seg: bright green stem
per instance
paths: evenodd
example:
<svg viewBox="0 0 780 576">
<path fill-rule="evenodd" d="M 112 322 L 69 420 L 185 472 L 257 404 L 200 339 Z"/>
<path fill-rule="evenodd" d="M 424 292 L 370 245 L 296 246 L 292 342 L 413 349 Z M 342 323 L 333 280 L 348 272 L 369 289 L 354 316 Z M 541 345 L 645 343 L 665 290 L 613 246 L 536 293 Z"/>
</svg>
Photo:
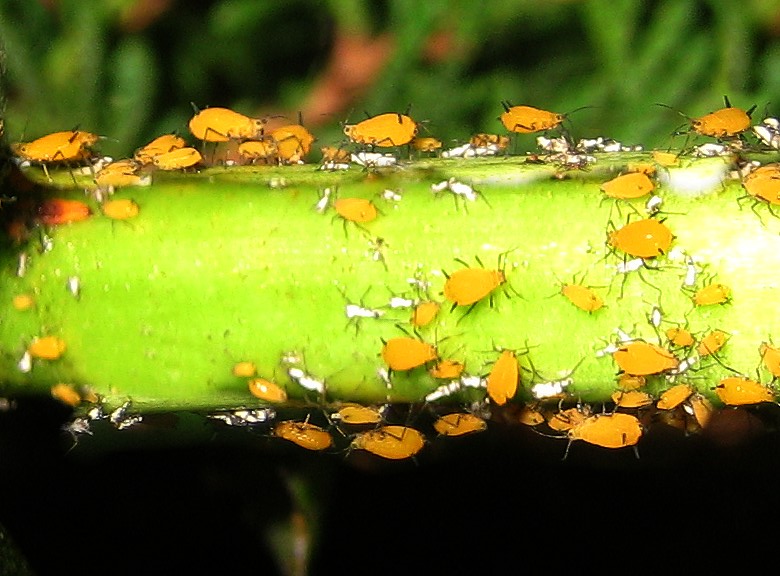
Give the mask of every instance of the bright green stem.
<svg viewBox="0 0 780 576">
<path fill-rule="evenodd" d="M 42 254 L 38 232 L 26 246 L 5 248 L 0 271 L 0 370 L 7 394 L 46 393 L 57 381 L 92 387 L 111 407 L 131 398 L 137 410 L 226 409 L 263 404 L 248 393 L 246 379 L 231 375 L 236 361 L 254 361 L 260 375 L 285 387 L 293 400 L 321 401 L 320 394 L 305 389 L 289 376 L 283 358 L 294 354 L 307 375 L 325 382 L 327 398 L 362 402 L 418 402 L 442 384 L 421 368 L 392 374 L 389 386 L 380 376 L 382 341 L 412 332 L 409 309 L 389 308 L 392 296 L 436 299 L 444 303 L 436 321 L 418 331 L 421 339 L 436 345 L 440 356 L 465 362 L 468 374 L 487 375 L 501 348 L 518 349 L 523 370 L 520 398 L 530 398 L 530 385 L 571 375 L 570 395 L 588 401 L 607 401 L 615 390 L 617 368 L 611 356 L 596 353 L 617 340 L 616 329 L 665 346 L 664 329 L 680 324 L 699 334 L 716 327 L 733 335 L 717 360 L 702 360 L 686 377 L 705 394 L 733 368 L 748 375 L 760 364 L 758 346 L 777 330 L 773 303 L 779 301 L 774 273 L 780 263 L 780 224 L 763 206 L 738 208 L 739 185 L 716 186 L 699 198 L 660 187 L 667 224 L 676 236 L 673 251 L 638 273 L 618 274 L 615 269 L 625 256 L 607 249 L 608 230 L 641 217 L 645 200 L 617 204 L 603 198 L 598 186 L 634 158 L 616 156 L 598 161 L 596 170 L 574 172 L 572 178 L 550 179 L 554 167 L 523 164 L 520 158 L 418 161 L 414 167 L 378 175 L 353 168 L 346 173 L 317 172 L 311 165 L 295 168 L 214 168 L 197 174 L 155 175 L 154 186 L 119 190 L 113 197 L 135 199 L 142 211 L 133 221 L 111 221 L 91 199 L 94 215 L 85 221 L 48 229 L 52 249 Z M 467 264 L 495 268 L 501 256 L 508 282 L 471 309 L 451 307 L 441 294 L 446 275 Z M 336 197 L 370 197 L 381 211 L 376 220 L 361 226 L 342 220 L 330 206 L 324 214 L 314 210 L 324 186 L 338 184 Z M 698 261 L 697 288 L 712 280 L 732 287 L 732 303 L 694 309 L 690 292 L 682 289 L 686 268 L 682 251 Z M 61 337 L 68 347 L 59 361 L 34 360 L 31 372 L 23 373 L 17 365 L 31 339 L 49 334 Z M 607 306 L 591 314 L 577 308 L 560 294 L 561 284 L 575 279 L 602 296 Z M 431 191 L 431 184 L 452 176 L 474 184 L 483 194 L 475 203 Z M 382 317 L 349 322 L 344 312 L 347 302 L 382 311 Z M 25 293 L 35 296 L 35 308 L 21 312 L 10 306 L 13 296 Z M 697 180 L 704 169 L 726 170 L 718 159 L 682 171 Z M 663 322 L 657 331 L 647 319 L 655 305 L 663 310 Z M 656 376 L 648 385 L 652 393 L 669 386 L 666 378 Z M 57 191 L 54 196 L 85 199 L 82 189 Z M 77 277 L 81 292 L 76 298 L 66 286 L 68 277 Z M 28 254 L 26 274 L 17 277 L 18 255 Z M 408 282 L 413 278 L 431 283 L 428 295 Z M 282 188 L 269 188 L 269 180 L 283 175 L 288 184 Z M 399 202 L 380 197 L 386 188 L 403 195 Z"/>
</svg>

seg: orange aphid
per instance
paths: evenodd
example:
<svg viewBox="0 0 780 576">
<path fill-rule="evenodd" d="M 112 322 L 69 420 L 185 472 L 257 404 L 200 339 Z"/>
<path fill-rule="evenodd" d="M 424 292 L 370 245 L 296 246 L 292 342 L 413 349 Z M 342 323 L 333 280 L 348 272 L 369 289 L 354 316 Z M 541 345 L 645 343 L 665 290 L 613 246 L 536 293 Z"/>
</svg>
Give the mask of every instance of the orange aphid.
<svg viewBox="0 0 780 576">
<path fill-rule="evenodd" d="M 13 146 L 14 152 L 23 159 L 33 162 L 47 163 L 84 160 L 91 155 L 86 149 L 97 142 L 100 137 L 92 133 L 75 130 L 51 133 L 28 143 L 20 143 Z"/>
<path fill-rule="evenodd" d="M 282 161 L 289 163 L 296 163 L 302 160 L 310 152 L 312 144 L 316 139 L 304 126 L 297 124 L 280 127 L 272 131 L 270 135 L 276 143 L 278 155 Z"/>
<path fill-rule="evenodd" d="M 679 158 L 677 154 L 670 152 L 655 150 L 652 152 L 653 160 L 658 164 L 664 167 L 668 167 L 675 166 L 679 164 Z"/>
<path fill-rule="evenodd" d="M 243 142 L 238 146 L 238 152 L 240 156 L 246 160 L 256 161 L 257 160 L 264 160 L 268 162 L 275 161 L 278 151 L 276 142 L 270 138 L 259 140 L 251 140 Z"/>
<path fill-rule="evenodd" d="M 662 373 L 677 368 L 680 361 L 668 350 L 656 345 L 642 341 L 633 341 L 621 345 L 618 350 L 613 353 L 613 358 L 622 371 L 632 375 L 643 376 Z"/>
<path fill-rule="evenodd" d="M 34 299 L 31 295 L 27 294 L 19 294 L 14 296 L 12 300 L 12 305 L 16 311 L 25 311 L 31 309 L 35 303 Z"/>
<path fill-rule="evenodd" d="M 655 174 L 656 170 L 655 164 L 651 162 L 637 162 L 633 163 L 631 162 L 627 164 L 627 172 L 634 172 L 646 174 L 647 176 L 651 176 Z"/>
<path fill-rule="evenodd" d="M 748 112 L 738 108 L 728 106 L 709 114 L 696 118 L 691 121 L 691 128 L 698 133 L 702 135 L 717 138 L 728 138 L 736 136 L 747 130 L 751 127 L 751 120 Z"/>
<path fill-rule="evenodd" d="M 656 407 L 661 410 L 671 410 L 677 407 L 687 400 L 693 393 L 693 388 L 687 384 L 678 384 L 667 390 L 662 393 L 656 404 Z"/>
<path fill-rule="evenodd" d="M 188 168 L 196 165 L 202 161 L 202 157 L 200 153 L 197 149 L 190 147 L 185 147 L 155 156 L 153 159 L 154 166 L 162 170 L 175 170 Z"/>
<path fill-rule="evenodd" d="M 329 448 L 333 442 L 331 435 L 325 430 L 315 425 L 305 422 L 286 421 L 277 424 L 273 431 L 274 435 L 294 443 L 301 447 L 309 450 L 318 451 Z"/>
<path fill-rule="evenodd" d="M 521 408 L 517 416 L 517 420 L 522 424 L 530 426 L 536 426 L 543 423 L 545 420 L 541 412 L 532 406 L 526 405 Z"/>
<path fill-rule="evenodd" d="M 253 377 L 248 382 L 248 387 L 251 394 L 256 397 L 264 401 L 272 403 L 279 403 L 286 402 L 288 397 L 286 391 L 280 386 L 268 380 L 257 377 Z"/>
<path fill-rule="evenodd" d="M 497 288 L 507 281 L 503 270 L 492 270 L 481 268 L 464 268 L 451 273 L 445 282 L 443 290 L 445 298 L 453 302 L 453 307 L 473 304 L 488 296 Z"/>
<path fill-rule="evenodd" d="M 134 159 L 144 165 L 152 163 L 155 156 L 169 152 L 187 146 L 184 139 L 174 134 L 166 134 L 156 138 L 147 144 L 135 151 L 134 155 Z"/>
<path fill-rule="evenodd" d="M 438 355 L 435 347 L 429 344 L 417 339 L 409 337 L 392 338 L 385 342 L 382 351 L 382 356 L 385 362 L 392 371 L 404 371 L 413 369 L 426 363 L 437 359 Z"/>
<path fill-rule="evenodd" d="M 501 122 L 508 131 L 519 133 L 533 133 L 552 129 L 561 124 L 565 118 L 565 115 L 523 105 L 519 106 L 511 106 L 509 102 L 502 102 L 505 111 L 500 117 Z"/>
<path fill-rule="evenodd" d="M 464 364 L 454 360 L 446 359 L 440 361 L 429 369 L 429 374 L 435 378 L 444 379 L 458 379 L 464 370 Z"/>
<path fill-rule="evenodd" d="M 124 220 L 132 218 L 139 214 L 140 209 L 137 203 L 130 199 L 112 199 L 103 203 L 101 207 L 103 214 L 108 217 L 117 220 Z"/>
<path fill-rule="evenodd" d="M 434 152 L 442 147 L 442 142 L 436 138 L 432 137 L 417 137 L 412 140 L 411 144 L 414 149 L 423 152 Z"/>
<path fill-rule="evenodd" d="M 384 418 L 381 410 L 375 407 L 368 406 L 364 406 L 354 403 L 346 403 L 330 416 L 335 420 L 339 420 L 345 424 L 358 425 L 377 424 L 381 422 Z"/>
<path fill-rule="evenodd" d="M 406 115 L 394 113 L 387 113 L 372 117 L 353 125 L 345 125 L 343 130 L 345 135 L 355 142 L 360 144 L 383 147 L 401 146 L 410 143 L 417 134 L 417 125 L 412 118 Z"/>
<path fill-rule="evenodd" d="M 742 185 L 750 196 L 774 205 L 780 205 L 780 164 L 776 163 L 762 165 L 745 176 L 742 181 Z"/>
<path fill-rule="evenodd" d="M 350 159 L 350 153 L 347 149 L 325 146 L 321 148 L 323 158 L 323 162 L 348 163 Z"/>
<path fill-rule="evenodd" d="M 409 458 L 417 454 L 424 447 L 424 439 L 421 433 L 413 428 L 396 425 L 388 425 L 357 435 L 351 444 L 352 448 L 365 450 L 383 458 L 395 460 Z"/>
<path fill-rule="evenodd" d="M 50 390 L 52 397 L 69 406 L 74 407 L 81 403 L 82 398 L 78 392 L 73 386 L 63 383 L 59 383 L 52 386 Z"/>
<path fill-rule="evenodd" d="M 674 327 L 666 330 L 665 334 L 670 343 L 678 347 L 688 347 L 693 345 L 695 341 L 691 333 L 687 330 L 681 327 Z"/>
<path fill-rule="evenodd" d="M 617 384 L 620 389 L 626 391 L 636 390 L 645 386 L 646 384 L 646 380 L 645 376 L 634 375 L 626 373 L 622 373 L 618 378 Z"/>
<path fill-rule="evenodd" d="M 590 413 L 587 408 L 574 407 L 555 412 L 549 419 L 547 423 L 551 429 L 560 432 L 565 432 L 579 425 L 589 417 Z"/>
<path fill-rule="evenodd" d="M 450 413 L 439 418 L 433 424 L 434 428 L 440 435 L 447 436 L 459 436 L 484 431 L 487 427 L 487 423 L 481 418 L 469 413 Z"/>
<path fill-rule="evenodd" d="M 765 385 L 742 376 L 737 377 L 729 377 L 722 379 L 715 389 L 717 395 L 724 404 L 733 406 L 740 405 L 755 404 L 763 402 L 775 402 L 775 397 L 774 392 Z"/>
<path fill-rule="evenodd" d="M 99 186 L 104 188 L 111 187 L 117 188 L 121 187 L 138 185 L 143 182 L 143 178 L 138 173 L 140 166 L 135 160 L 125 159 L 112 162 L 100 170 L 95 175 L 95 181 Z"/>
<path fill-rule="evenodd" d="M 47 336 L 34 339 L 29 345 L 27 350 L 32 357 L 47 360 L 55 360 L 61 357 L 66 349 L 66 344 L 64 340 L 55 336 Z"/>
<path fill-rule="evenodd" d="M 610 233 L 608 241 L 609 245 L 631 256 L 641 258 L 653 258 L 667 253 L 674 238 L 670 229 L 661 222 L 652 218 L 648 218 L 628 223 L 622 227 Z"/>
<path fill-rule="evenodd" d="M 727 303 L 731 297 L 731 289 L 725 285 L 717 283 L 706 286 L 696 292 L 693 298 L 693 300 L 696 306 L 706 306 Z"/>
<path fill-rule="evenodd" d="M 730 335 L 720 330 L 714 330 L 707 334 L 700 342 L 697 348 L 697 351 L 700 356 L 706 356 L 718 352 L 725 344 L 729 340 Z"/>
<path fill-rule="evenodd" d="M 503 350 L 494 365 L 486 380 L 486 385 L 488 394 L 492 402 L 498 405 L 503 405 L 516 394 L 520 376 L 519 366 L 514 352 L 510 350 Z"/>
<path fill-rule="evenodd" d="M 345 220 L 356 223 L 367 223 L 376 219 L 378 213 L 375 205 L 369 200 L 361 198 L 340 198 L 335 200 L 333 206 L 337 213 Z"/>
<path fill-rule="evenodd" d="M 500 150 L 505 149 L 509 143 L 509 139 L 507 136 L 483 133 L 472 135 L 469 142 L 472 146 L 485 148 L 493 146 Z"/>
<path fill-rule="evenodd" d="M 613 393 L 611 397 L 613 402 L 619 407 L 624 408 L 640 408 L 653 404 L 653 397 L 648 393 L 638 390 L 634 390 L 628 391 L 620 390 Z"/>
<path fill-rule="evenodd" d="M 266 122 L 265 119 L 251 118 L 226 108 L 215 107 L 205 109 L 197 113 L 189 122 L 189 128 L 192 134 L 200 140 L 208 142 L 226 142 L 232 139 L 253 139 L 262 137 Z"/>
<path fill-rule="evenodd" d="M 759 348 L 761 359 L 766 369 L 776 378 L 780 377 L 780 349 L 777 348 L 763 341 Z"/>
<path fill-rule="evenodd" d="M 688 402 L 684 407 L 687 413 L 691 414 L 701 428 L 705 428 L 709 422 L 713 412 L 712 404 L 702 394 L 695 393 L 689 398 Z"/>
<path fill-rule="evenodd" d="M 600 414 L 589 417 L 568 432 L 569 440 L 581 440 L 599 446 L 607 448 L 619 448 L 636 445 L 642 434 L 642 428 L 638 419 L 632 415 L 621 413 Z"/>
<path fill-rule="evenodd" d="M 567 284 L 562 286 L 561 293 L 573 304 L 578 308 L 584 311 L 591 313 L 602 308 L 604 304 L 602 299 L 590 288 L 579 284 Z"/>
<path fill-rule="evenodd" d="M 418 327 L 424 327 L 431 323 L 438 313 L 440 309 L 440 303 L 433 301 L 421 301 L 413 308 L 410 321 L 413 326 Z"/>
<path fill-rule="evenodd" d="M 618 199 L 633 199 L 640 198 L 651 193 L 656 187 L 645 172 L 632 172 L 626 174 L 620 175 L 607 182 L 603 183 L 600 188 L 607 197 Z"/>
<path fill-rule="evenodd" d="M 92 214 L 90 207 L 82 201 L 57 198 L 43 200 L 38 207 L 38 220 L 43 224 L 47 226 L 52 226 L 81 221 L 87 219 Z"/>
<path fill-rule="evenodd" d="M 247 378 L 255 376 L 257 369 L 255 363 L 248 361 L 242 361 L 235 363 L 232 369 L 232 374 L 237 377 L 247 377 Z"/>
</svg>

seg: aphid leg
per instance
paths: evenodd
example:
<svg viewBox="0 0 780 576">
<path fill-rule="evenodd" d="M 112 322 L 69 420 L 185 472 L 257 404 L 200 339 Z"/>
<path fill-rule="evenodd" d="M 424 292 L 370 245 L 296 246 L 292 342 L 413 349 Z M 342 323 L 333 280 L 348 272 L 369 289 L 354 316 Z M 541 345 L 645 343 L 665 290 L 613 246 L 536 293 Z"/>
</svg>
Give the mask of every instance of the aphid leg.
<svg viewBox="0 0 780 576">
<path fill-rule="evenodd" d="M 465 317 L 469 315 L 479 302 L 480 301 L 476 302 L 475 302 L 469 306 L 467 310 L 463 314 L 456 322 L 457 326 Z M 455 308 L 457 306 L 454 304 L 452 309 L 451 310 Z"/>
<path fill-rule="evenodd" d="M 563 456 L 561 460 L 562 462 L 566 460 L 568 456 L 571 445 L 572 445 L 573 439 L 570 438 L 567 443 L 567 445 Z"/>
<path fill-rule="evenodd" d="M 638 275 L 643 282 L 652 288 L 657 292 L 659 296 L 659 302 L 664 293 L 656 286 L 646 280 L 642 273 L 642 269 L 641 268 L 636 271 Z M 643 259 L 643 264 L 642 268 L 649 270 L 657 270 L 657 267 L 651 267 L 646 264 Z"/>
</svg>

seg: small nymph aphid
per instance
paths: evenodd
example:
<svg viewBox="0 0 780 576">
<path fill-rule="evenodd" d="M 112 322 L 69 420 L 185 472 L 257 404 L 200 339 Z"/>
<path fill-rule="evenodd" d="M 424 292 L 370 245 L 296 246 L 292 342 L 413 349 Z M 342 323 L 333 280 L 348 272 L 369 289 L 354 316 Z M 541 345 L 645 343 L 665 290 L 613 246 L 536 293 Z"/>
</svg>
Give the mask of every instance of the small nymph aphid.
<svg viewBox="0 0 780 576">
<path fill-rule="evenodd" d="M 381 354 L 385 362 L 391 371 L 407 371 L 435 360 L 439 358 L 435 347 L 432 345 L 412 337 L 395 337 L 384 342 Z"/>
<path fill-rule="evenodd" d="M 286 392 L 281 386 L 263 378 L 254 377 L 249 379 L 248 386 L 250 393 L 261 400 L 271 403 L 281 403 L 286 402 L 288 397 Z"/>
</svg>

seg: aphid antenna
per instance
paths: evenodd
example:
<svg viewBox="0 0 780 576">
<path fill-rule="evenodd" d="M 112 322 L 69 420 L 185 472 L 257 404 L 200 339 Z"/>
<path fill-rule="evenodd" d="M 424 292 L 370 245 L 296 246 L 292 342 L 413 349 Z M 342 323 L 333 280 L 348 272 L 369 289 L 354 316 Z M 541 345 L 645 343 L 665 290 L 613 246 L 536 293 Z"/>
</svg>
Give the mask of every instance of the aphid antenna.
<svg viewBox="0 0 780 576">
<path fill-rule="evenodd" d="M 503 352 L 507 350 L 514 352 L 517 356 L 524 356 L 528 354 L 532 348 L 537 348 L 539 345 L 530 345 L 529 347 L 527 340 L 522 348 L 512 348 L 498 345 L 491 338 L 491 343 L 492 347 L 487 350 L 480 350 L 481 353 Z"/>
<path fill-rule="evenodd" d="M 20 142 L 24 142 L 25 135 L 30 121 L 29 115 L 25 120 L 23 127 L 19 136 L 19 140 Z"/>
<path fill-rule="evenodd" d="M 657 266 L 651 266 L 647 263 L 647 259 L 642 259 L 642 267 L 636 271 L 638 275 L 642 282 L 649 286 L 658 293 L 659 302 L 663 295 L 663 291 L 659 288 L 647 280 L 642 273 L 642 269 L 655 271 L 659 270 Z M 622 286 L 621 291 L 622 293 Z"/>
<path fill-rule="evenodd" d="M 744 376 L 743 373 L 727 365 L 719 358 L 719 354 L 715 353 L 710 353 L 712 354 L 708 354 L 708 358 L 712 358 L 714 360 L 723 368 L 739 376 Z"/>
<path fill-rule="evenodd" d="M 411 338 L 415 338 L 419 340 L 423 340 L 417 329 L 413 329 L 412 333 L 409 332 L 406 327 L 399 323 L 395 323 L 395 327 L 397 328 L 407 336 Z M 383 344 L 387 343 L 382 339 Z"/>
<path fill-rule="evenodd" d="M 119 143 L 120 141 L 119 139 L 112 137 L 100 135 L 98 135 L 98 139 L 102 141 L 108 141 L 116 143 Z"/>
<path fill-rule="evenodd" d="M 427 125 L 430 123 L 430 119 L 424 119 L 426 120 L 415 121 L 418 126 L 420 126 L 425 129 L 425 131 L 429 134 L 431 134 L 431 131 L 429 130 Z M 407 115 L 409 114 L 409 110 L 408 108 L 405 114 Z M 453 141 L 456 142 L 455 138 Z"/>
<path fill-rule="evenodd" d="M 563 114 L 564 117 L 567 117 L 575 113 L 585 109 L 588 109 L 603 108 L 602 106 L 592 105 L 584 105 L 569 111 Z"/>
<path fill-rule="evenodd" d="M 666 108 L 678 113 L 680 115 L 687 119 L 687 120 L 691 122 L 695 119 L 686 114 L 680 110 L 669 105 L 662 103 L 653 103 L 657 106 L 665 107 Z"/>
<path fill-rule="evenodd" d="M 641 218 L 645 216 L 644 215 L 633 203 L 628 202 L 624 202 L 624 204 L 628 206 L 634 213 L 635 214 Z M 618 211 L 620 214 L 620 209 L 618 206 Z"/>
<path fill-rule="evenodd" d="M 191 100 L 190 104 L 193 110 L 193 111 L 196 115 L 200 113 L 202 109 L 201 109 L 192 101 Z"/>
<path fill-rule="evenodd" d="M 347 113 L 346 117 L 338 122 L 343 131 L 343 128 L 348 125 L 350 117 L 354 112 L 354 108 L 350 108 L 350 109 Z M 329 116 L 333 116 L 332 112 L 327 114 Z"/>
<path fill-rule="evenodd" d="M 524 352 L 520 356 L 524 357 L 528 362 L 530 369 L 524 366 L 518 361 L 521 371 L 525 371 L 530 373 L 532 380 L 541 376 L 536 369 L 530 355 L 530 349 L 526 341 L 526 347 Z"/>
</svg>

